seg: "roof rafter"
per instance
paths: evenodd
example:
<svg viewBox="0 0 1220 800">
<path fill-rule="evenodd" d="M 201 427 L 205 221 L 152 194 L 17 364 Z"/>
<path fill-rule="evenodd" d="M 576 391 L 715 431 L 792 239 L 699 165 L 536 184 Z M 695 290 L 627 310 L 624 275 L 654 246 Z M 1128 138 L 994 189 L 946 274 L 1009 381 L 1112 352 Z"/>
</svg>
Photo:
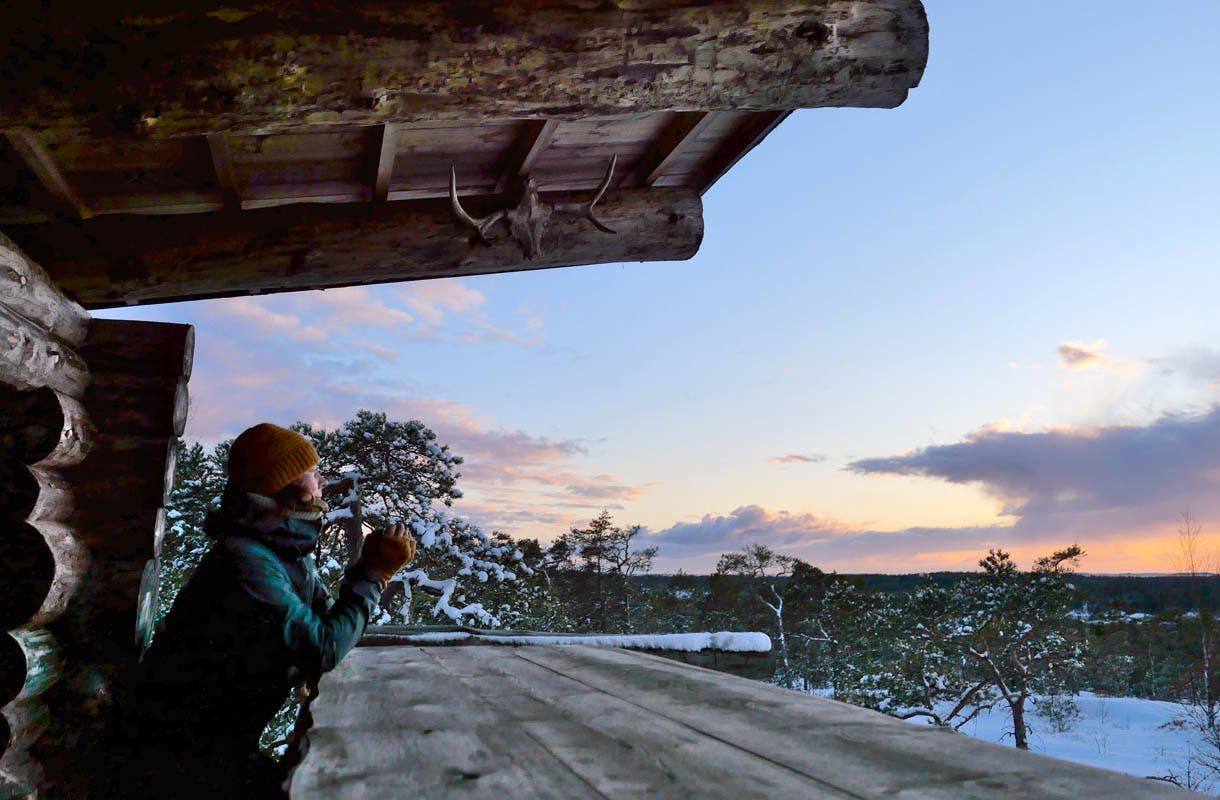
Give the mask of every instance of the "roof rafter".
<svg viewBox="0 0 1220 800">
<path fill-rule="evenodd" d="M 43 187 L 65 211 L 79 219 L 87 219 L 93 216 L 93 212 L 67 180 L 58 166 L 33 132 L 22 129 L 13 129 L 4 132 L 5 137 L 14 151 Z"/>
<path fill-rule="evenodd" d="M 388 123 L 381 126 L 377 140 L 376 154 L 377 158 L 374 170 L 372 197 L 374 202 L 383 202 L 387 201 L 395 160 L 397 156 L 398 132 L 399 125 L 392 123 Z"/>
<path fill-rule="evenodd" d="M 502 172 L 494 191 L 496 195 L 505 192 L 514 179 L 527 176 L 531 171 L 538 160 L 551 144 L 559 125 L 559 119 L 526 121 L 525 130 L 513 154 L 509 159 L 509 165 Z"/>
<path fill-rule="evenodd" d="M 229 210 L 241 210 L 241 202 L 231 150 L 226 137 L 224 133 L 210 133 L 206 137 L 218 186 L 220 188 L 225 208 Z"/>
<path fill-rule="evenodd" d="M 663 132 L 653 157 L 636 168 L 635 172 L 628 180 L 628 185 L 635 183 L 646 186 L 652 186 L 683 153 L 683 150 L 699 137 L 715 120 L 714 112 L 673 112 L 670 116 L 670 121 Z"/>
</svg>

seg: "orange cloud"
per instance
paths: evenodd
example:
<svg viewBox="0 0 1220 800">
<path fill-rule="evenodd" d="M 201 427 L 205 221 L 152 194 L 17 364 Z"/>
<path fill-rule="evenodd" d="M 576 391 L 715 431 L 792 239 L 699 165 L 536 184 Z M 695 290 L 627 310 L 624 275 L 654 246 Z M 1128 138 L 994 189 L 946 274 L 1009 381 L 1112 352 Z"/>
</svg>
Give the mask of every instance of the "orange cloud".
<svg viewBox="0 0 1220 800">
<path fill-rule="evenodd" d="M 1061 366 L 1067 369 L 1077 371 L 1092 369 L 1097 369 L 1130 378 L 1134 377 L 1142 371 L 1143 365 L 1138 362 L 1113 359 L 1103 354 L 1106 344 L 1103 338 L 1091 343 L 1086 343 L 1075 341 L 1066 341 L 1060 344 L 1057 349 Z"/>
</svg>

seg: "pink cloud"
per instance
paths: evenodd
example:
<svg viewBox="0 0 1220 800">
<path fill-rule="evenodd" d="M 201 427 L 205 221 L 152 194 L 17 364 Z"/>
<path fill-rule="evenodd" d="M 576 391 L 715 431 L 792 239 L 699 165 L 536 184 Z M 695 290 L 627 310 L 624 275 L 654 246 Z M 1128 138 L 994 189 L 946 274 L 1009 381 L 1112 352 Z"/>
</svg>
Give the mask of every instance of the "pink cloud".
<svg viewBox="0 0 1220 800">
<path fill-rule="evenodd" d="M 401 288 L 397 293 L 406 305 L 418 314 L 425 325 L 431 327 L 438 327 L 444 322 L 446 313 L 468 314 L 480 308 L 485 300 L 485 296 L 480 292 L 467 287 L 457 280 L 445 279 L 414 283 Z"/>
<path fill-rule="evenodd" d="M 306 301 L 324 321 L 325 325 L 331 328 L 345 326 L 362 325 L 389 328 L 414 324 L 415 318 L 407 311 L 389 306 L 380 300 L 369 287 L 348 287 L 307 294 Z"/>
<path fill-rule="evenodd" d="M 240 297 L 213 301 L 215 313 L 235 319 L 243 323 L 249 332 L 254 334 L 283 336 L 296 341 L 316 344 L 327 341 L 327 333 L 319 327 L 304 323 L 299 316 L 273 311 L 267 308 L 255 297 Z"/>
</svg>

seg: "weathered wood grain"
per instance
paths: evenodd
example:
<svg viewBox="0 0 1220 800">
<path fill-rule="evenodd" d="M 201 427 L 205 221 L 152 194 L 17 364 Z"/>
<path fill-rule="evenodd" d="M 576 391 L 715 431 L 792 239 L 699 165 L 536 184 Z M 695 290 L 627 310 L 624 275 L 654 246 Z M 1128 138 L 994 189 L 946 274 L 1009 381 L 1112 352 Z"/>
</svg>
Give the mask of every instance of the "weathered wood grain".
<svg viewBox="0 0 1220 800">
<path fill-rule="evenodd" d="M 42 694 L 62 676 L 62 648 L 52 633 L 45 629 L 30 630 L 16 630 L 3 635 L 6 640 L 3 644 L 6 664 L 12 659 L 19 658 L 22 678 L 15 691 L 5 699 L 0 705 L 24 697 L 33 697 Z M 13 686 L 6 682 L 6 690 L 11 690 Z"/>
<path fill-rule="evenodd" d="M 189 379 L 192 373 L 195 338 L 194 326 L 173 323 L 95 318 L 90 322 L 87 340 L 82 343 L 79 352 L 89 365 L 91 371 L 98 373 L 117 373 L 142 376 L 168 376 L 176 380 L 180 377 Z"/>
<path fill-rule="evenodd" d="M 85 337 L 89 320 L 89 314 L 77 304 L 67 299 L 59 288 L 54 285 L 41 267 L 25 255 L 15 243 L 0 232 L 0 303 L 15 311 L 57 337 L 69 346 L 79 345 Z"/>
<path fill-rule="evenodd" d="M 82 401 L 86 408 L 91 409 L 91 421 L 98 428 L 98 442 L 112 444 L 120 449 L 136 447 L 148 440 L 164 440 L 181 435 L 185 427 L 188 408 L 188 386 L 186 378 L 154 375 L 143 376 L 119 373 L 95 373 Z"/>
<path fill-rule="evenodd" d="M 64 426 L 63 408 L 55 392 L 47 388 L 24 390 L 0 384 L 0 445 L 6 457 L 25 464 L 32 464 L 50 455 L 58 446 Z"/>
<path fill-rule="evenodd" d="M 57 470 L 27 466 L 22 461 L 0 460 L 0 513 L 9 517 L 34 521 L 64 521 L 70 517 L 75 506 L 71 487 Z"/>
<path fill-rule="evenodd" d="M 86 457 L 92 445 L 94 432 L 78 400 L 45 387 L 26 390 L 0 384 L 0 446 L 7 458 L 28 465 L 35 465 L 46 468 L 57 468 L 79 463 Z"/>
<path fill-rule="evenodd" d="M 14 701 L 0 709 L 3 719 L 0 729 L 8 729 L 8 745 L 0 756 L 0 787 L 7 781 L 29 793 L 12 795 L 16 797 L 40 797 L 39 790 L 46 787 L 45 771 L 40 759 L 33 751 L 35 745 L 51 724 L 51 714 L 41 695 Z"/>
<path fill-rule="evenodd" d="M 0 383 L 22 389 L 46 387 L 78 398 L 88 383 L 88 371 L 82 359 L 67 344 L 4 304 L 0 304 Z"/>
<path fill-rule="evenodd" d="M 52 197 L 59 208 L 60 213 L 67 213 L 78 218 L 89 218 L 93 212 L 81 198 L 75 188 L 65 177 L 63 173 L 34 133 L 19 129 L 12 129 L 4 132 L 10 146 L 34 175 L 48 195 Z"/>
<path fill-rule="evenodd" d="M 241 200 L 230 147 L 225 134 L 220 133 L 207 134 L 206 138 L 217 184 L 220 190 L 225 208 L 231 211 L 240 210 Z"/>
<path fill-rule="evenodd" d="M 12 0 L 0 50 L 4 72 L 23 76 L 0 100 L 0 128 L 112 131 L 159 137 L 224 130 L 266 133 L 305 125 L 352 124 L 515 117 L 571 118 L 659 110 L 785 109 L 830 106 L 894 107 L 919 83 L 929 50 L 926 15 L 919 0 L 747 0 L 737 3 L 679 0 L 588 2 L 573 0 L 393 4 L 384 0 L 298 4 L 284 0 L 239 0 L 220 9 L 209 3 L 143 2 L 128 12 L 107 3 L 52 9 L 34 0 Z"/>
<path fill-rule="evenodd" d="M 77 398 L 59 392 L 55 393 L 62 409 L 63 421 L 59 441 L 54 450 L 35 465 L 51 469 L 60 469 L 80 464 L 93 449 L 96 432 L 81 403 Z"/>
<path fill-rule="evenodd" d="M 543 238 L 543 256 L 525 261 L 520 247 L 498 228 L 491 246 L 480 244 L 454 215 L 447 201 L 417 201 L 357 207 L 337 205 L 266 209 L 223 218 L 202 216 L 101 218 L 79 224 L 53 223 L 13 232 L 22 247 L 45 264 L 53 263 L 52 279 L 88 308 L 137 303 L 468 275 L 583 264 L 687 259 L 697 251 L 703 232 L 702 205 L 697 194 L 689 190 L 643 189 L 609 193 L 597 206 L 598 217 L 618 234 L 604 234 L 582 220 L 556 219 Z M 462 197 L 470 213 L 485 214 L 492 206 L 486 201 Z M 548 200 L 587 199 L 554 194 Z"/>
<path fill-rule="evenodd" d="M 1191 794 L 1163 784 L 1059 761 L 943 731 L 904 723 L 878 713 L 638 653 L 583 647 L 507 647 L 360 648 L 322 680 L 313 708 L 312 749 L 294 778 L 293 797 L 393 797 L 407 791 L 429 797 L 528 798 L 566 781 L 570 797 L 727 798 L 909 798 L 923 800 L 1110 797 L 1185 798 Z M 528 764 L 524 774 L 513 767 Z"/>
<path fill-rule="evenodd" d="M 543 747 L 503 722 L 501 714 L 481 697 L 462 690 L 437 696 L 436 687 L 453 685 L 453 676 L 443 667 L 430 659 L 416 659 L 406 663 L 365 660 L 366 669 L 354 668 L 350 682 L 328 682 L 313 705 L 316 723 L 310 732 L 310 754 L 294 776 L 293 798 L 359 798 L 375 800 L 405 797 L 546 798 L 603 798 Z M 393 698 L 393 704 L 376 701 L 380 691 Z"/>
<path fill-rule="evenodd" d="M 89 578 L 91 558 L 88 548 L 74 529 L 65 523 L 38 520 L 25 523 L 37 530 L 43 538 L 54 561 L 54 572 L 46 593 L 38 609 L 28 620 L 18 627 L 28 630 L 42 628 L 59 619 L 67 609 L 80 588 Z"/>
<path fill-rule="evenodd" d="M 13 631 L 3 637 L 4 667 L 0 667 L 0 676 L 6 667 L 20 668 L 21 680 L 16 686 L 16 694 L 8 696 L 14 686 L 0 677 L 5 686 L 3 712 L 0 719 L 0 744 L 8 744 L 0 760 L 0 790 L 4 788 L 4 778 L 29 789 L 45 788 L 41 754 L 35 754 L 39 741 L 52 727 L 52 712 L 46 702 L 45 693 L 63 677 L 63 657 L 61 645 L 47 629 Z M 0 791 L 0 796 L 27 796 L 23 795 L 6 795 Z"/>
<path fill-rule="evenodd" d="M 852 794 L 816 782 L 788 768 L 768 762 L 730 742 L 710 738 L 668 719 L 646 704 L 626 704 L 594 688 L 520 658 L 530 648 L 500 648 L 472 647 L 458 654 L 447 649 L 428 649 L 427 654 L 449 669 L 461 686 L 501 713 L 505 724 L 540 742 L 566 766 L 607 797 L 729 796 L 806 797 L 847 800 Z"/>
</svg>

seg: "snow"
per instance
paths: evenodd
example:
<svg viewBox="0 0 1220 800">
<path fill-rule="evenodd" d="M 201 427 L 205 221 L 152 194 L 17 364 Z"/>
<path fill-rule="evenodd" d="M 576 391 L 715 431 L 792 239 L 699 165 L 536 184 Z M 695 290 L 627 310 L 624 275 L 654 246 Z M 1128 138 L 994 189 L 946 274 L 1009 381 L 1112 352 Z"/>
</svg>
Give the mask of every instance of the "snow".
<svg viewBox="0 0 1220 800">
<path fill-rule="evenodd" d="M 1142 777 L 1184 773 L 1188 756 L 1200 743 L 1199 733 L 1183 722 L 1183 707 L 1172 702 L 1123 697 L 1107 697 L 1085 692 L 1075 698 L 1081 714 L 1068 731 L 1058 732 L 1045 720 L 1038 716 L 1032 701 L 1027 707 L 1027 721 L 1031 728 L 1029 743 L 1032 751 L 1069 761 Z M 1001 703 L 990 712 L 985 712 L 961 728 L 962 732 L 980 739 L 1012 746 L 1011 717 L 1005 704 Z M 927 724 L 919 720 L 912 720 L 912 724 Z"/>
<path fill-rule="evenodd" d="M 326 524 L 330 524 L 340 520 L 353 518 L 353 513 L 350 507 L 339 507 L 328 512 L 325 517 Z"/>
<path fill-rule="evenodd" d="M 771 640 L 765 633 L 751 632 L 730 632 L 667 634 L 609 635 L 485 635 L 467 632 L 422 632 L 401 636 L 403 641 L 421 643 L 448 643 L 467 640 L 477 640 L 506 645 L 580 645 L 693 652 L 709 649 L 730 652 L 770 652 Z"/>
</svg>

